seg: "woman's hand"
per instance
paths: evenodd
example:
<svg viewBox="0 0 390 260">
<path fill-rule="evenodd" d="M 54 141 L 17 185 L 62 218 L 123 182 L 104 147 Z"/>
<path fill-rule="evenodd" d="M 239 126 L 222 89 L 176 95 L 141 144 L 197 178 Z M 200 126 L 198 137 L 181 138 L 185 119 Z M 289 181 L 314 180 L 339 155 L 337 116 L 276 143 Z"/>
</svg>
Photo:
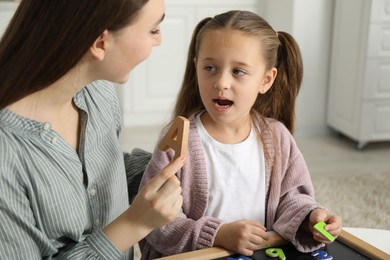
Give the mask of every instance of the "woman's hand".
<svg viewBox="0 0 390 260">
<path fill-rule="evenodd" d="M 183 200 L 181 193 L 180 183 L 175 174 L 180 170 L 184 163 L 184 158 L 178 158 L 165 167 L 162 171 L 148 182 L 139 192 L 135 198 L 130 208 L 134 210 L 134 217 L 151 229 L 157 228 L 169 223 L 170 222 L 175 219 L 181 208 Z"/>
<path fill-rule="evenodd" d="M 313 226 L 317 223 L 321 221 L 324 221 L 327 225 L 323 228 L 332 235 L 335 239 L 340 235 L 342 227 L 342 221 L 340 217 L 335 214 L 323 209 L 315 209 L 310 213 L 309 220 L 309 228 L 310 230 L 313 234 L 314 239 L 319 242 L 327 244 L 331 243 L 331 242 L 318 232 L 314 230 Z"/>
<path fill-rule="evenodd" d="M 147 183 L 143 187 L 135 197 L 131 205 L 126 211 L 103 230 L 107 237 L 115 244 L 117 248 L 123 252 L 146 236 L 154 229 L 165 225 L 174 220 L 180 211 L 182 206 L 183 199 L 181 195 L 181 189 L 179 180 L 175 175 L 184 164 L 185 157 L 179 157 L 167 166 L 158 174 Z"/>
<path fill-rule="evenodd" d="M 258 222 L 253 220 L 242 220 L 224 224 L 220 227 L 218 231 L 214 242 L 214 246 L 220 246 L 240 254 L 248 256 L 252 256 L 254 251 L 259 249 L 261 244 L 262 244 L 263 240 L 268 240 L 268 235 L 266 232 L 266 228 Z"/>
</svg>

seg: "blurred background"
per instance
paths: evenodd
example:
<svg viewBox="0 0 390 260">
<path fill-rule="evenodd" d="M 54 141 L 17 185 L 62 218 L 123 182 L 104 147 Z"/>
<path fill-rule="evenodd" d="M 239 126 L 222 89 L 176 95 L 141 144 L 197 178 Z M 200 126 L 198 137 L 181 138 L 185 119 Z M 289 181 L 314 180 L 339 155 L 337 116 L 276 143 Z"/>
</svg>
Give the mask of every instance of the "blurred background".
<svg viewBox="0 0 390 260">
<path fill-rule="evenodd" d="M 162 25 L 162 44 L 153 50 L 151 57 L 133 71 L 128 83 L 117 87 L 123 111 L 124 128 L 134 128 L 141 127 L 160 128 L 168 119 L 183 76 L 188 45 L 194 27 L 202 18 L 233 9 L 240 9 L 253 11 L 264 17 L 276 31 L 286 31 L 292 34 L 300 45 L 304 62 L 304 77 L 297 104 L 297 119 L 296 136 L 310 136 L 329 133 L 334 130 L 351 138 L 362 148 L 369 142 L 390 140 L 390 0 L 212 0 L 166 0 L 166 18 Z M 0 0 L 0 34 L 4 29 L 17 6 L 14 1 Z"/>
<path fill-rule="evenodd" d="M 265 18 L 276 31 L 286 31 L 293 35 L 300 46 L 304 62 L 304 76 L 297 104 L 296 116 L 297 120 L 295 137 L 300 148 L 305 157 L 315 185 L 318 200 L 344 217 L 346 226 L 382 228 L 390 230 L 389 210 L 390 206 L 390 162 L 390 0 L 173 0 L 166 0 L 166 17 L 161 27 L 162 35 L 162 44 L 153 50 L 151 57 L 132 72 L 128 83 L 117 86 L 123 114 L 123 128 L 121 139 L 124 151 L 131 151 L 135 146 L 152 152 L 162 126 L 169 120 L 173 104 L 179 89 L 184 71 L 187 50 L 193 29 L 200 19 L 233 9 L 250 10 Z M 17 8 L 17 2 L 0 0 L 0 36 Z"/>
</svg>

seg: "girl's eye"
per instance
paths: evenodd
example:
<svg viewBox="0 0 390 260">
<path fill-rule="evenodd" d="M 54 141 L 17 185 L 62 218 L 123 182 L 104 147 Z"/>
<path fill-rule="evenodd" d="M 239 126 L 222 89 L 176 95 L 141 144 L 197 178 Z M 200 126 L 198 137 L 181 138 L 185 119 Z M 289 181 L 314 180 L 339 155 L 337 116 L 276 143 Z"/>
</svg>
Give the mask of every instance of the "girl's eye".
<svg viewBox="0 0 390 260">
<path fill-rule="evenodd" d="M 239 69 L 234 69 L 233 72 L 233 74 L 237 75 L 241 75 L 239 76 L 244 75 L 246 74 L 243 70 Z"/>
<path fill-rule="evenodd" d="M 207 71 L 212 72 L 216 70 L 216 68 L 212 66 L 205 66 L 204 70 L 205 69 Z"/>
</svg>

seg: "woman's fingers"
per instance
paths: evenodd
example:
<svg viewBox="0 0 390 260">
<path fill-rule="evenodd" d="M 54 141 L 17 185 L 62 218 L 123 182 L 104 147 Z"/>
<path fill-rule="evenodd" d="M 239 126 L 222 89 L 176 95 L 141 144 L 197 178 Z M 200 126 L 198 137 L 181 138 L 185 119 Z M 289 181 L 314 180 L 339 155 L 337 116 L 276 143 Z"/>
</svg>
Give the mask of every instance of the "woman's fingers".
<svg viewBox="0 0 390 260">
<path fill-rule="evenodd" d="M 158 174 L 153 178 L 146 184 L 141 192 L 144 198 L 148 203 L 150 209 L 154 211 L 156 215 L 160 215 L 161 220 L 165 222 L 168 221 L 168 222 L 177 216 L 181 208 L 183 200 L 181 194 L 182 190 L 178 179 L 175 175 L 180 169 L 184 163 L 184 157 L 180 157 L 170 163 Z"/>
<path fill-rule="evenodd" d="M 171 162 L 158 174 L 149 181 L 147 185 L 150 192 L 156 192 L 161 189 L 162 186 L 173 176 L 183 167 L 185 158 L 184 157 L 180 157 L 175 160 Z"/>
<path fill-rule="evenodd" d="M 173 211 L 178 213 L 182 207 L 183 202 L 183 198 L 180 194 L 180 196 L 178 196 L 172 206 L 173 207 Z"/>
</svg>

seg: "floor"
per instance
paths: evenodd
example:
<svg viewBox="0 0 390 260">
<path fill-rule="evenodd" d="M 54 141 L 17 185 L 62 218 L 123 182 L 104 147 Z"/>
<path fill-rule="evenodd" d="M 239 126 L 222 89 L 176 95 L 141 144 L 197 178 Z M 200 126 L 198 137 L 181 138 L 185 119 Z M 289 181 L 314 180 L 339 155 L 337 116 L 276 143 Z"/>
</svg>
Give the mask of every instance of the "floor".
<svg viewBox="0 0 390 260">
<path fill-rule="evenodd" d="M 311 137 L 303 137 L 297 138 L 298 145 L 305 158 L 307 164 L 312 175 L 322 174 L 361 174 L 371 172 L 385 172 L 390 174 L 390 165 L 389 161 L 390 155 L 390 142 L 375 142 L 369 143 L 362 149 L 358 149 L 358 144 L 347 137 L 332 133 L 327 135 Z"/>
<path fill-rule="evenodd" d="M 343 136 L 331 132 L 328 134 L 319 136 L 297 137 L 296 140 L 299 147 L 305 158 L 307 164 L 312 175 L 332 173 L 351 173 L 356 174 L 373 171 L 390 172 L 390 142 L 376 142 L 368 143 L 361 151 L 357 147 L 357 143 Z M 129 128 L 123 130 L 121 140 L 123 151 L 131 151 L 133 148 L 138 147 L 149 151 L 153 151 L 155 145 L 160 131 L 160 127 L 151 127 L 147 128 Z"/>
</svg>

